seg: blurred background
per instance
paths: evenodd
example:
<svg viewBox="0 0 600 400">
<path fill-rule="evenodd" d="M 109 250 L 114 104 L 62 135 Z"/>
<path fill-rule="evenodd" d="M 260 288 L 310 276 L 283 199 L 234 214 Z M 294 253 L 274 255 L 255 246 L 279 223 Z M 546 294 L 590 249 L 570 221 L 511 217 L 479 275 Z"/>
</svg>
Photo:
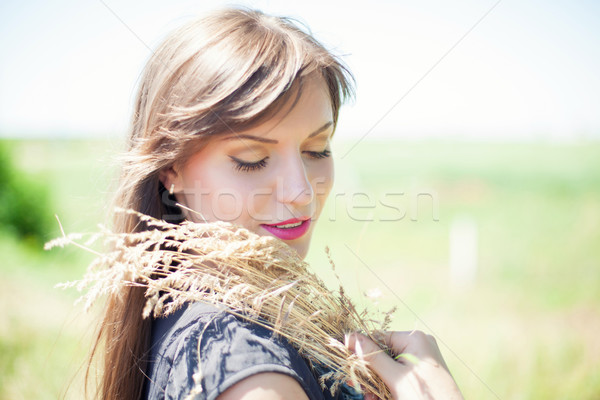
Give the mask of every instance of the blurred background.
<svg viewBox="0 0 600 400">
<path fill-rule="evenodd" d="M 343 108 L 333 146 L 337 181 L 315 234 L 309 262 L 333 288 L 338 284 L 323 249 L 328 246 L 343 284 L 358 304 L 375 311 L 397 306 L 393 328 L 401 330 L 422 329 L 436 336 L 442 352 L 467 399 L 600 399 L 600 77 L 600 3 L 591 1 L 393 1 L 375 0 L 371 2 L 301 2 L 249 1 L 236 3 L 295 18 L 309 25 L 314 35 L 346 61 L 357 79 L 357 100 Z M 67 232 L 90 232 L 106 221 L 106 205 L 116 180 L 117 156 L 122 149 L 139 75 L 152 50 L 169 31 L 198 14 L 229 3 L 221 1 L 63 1 L 7 1 L 0 3 L 0 243 L 2 254 L 0 286 L 0 399 L 82 399 L 81 375 L 98 316 L 73 303 L 79 294 L 54 288 L 57 283 L 81 278 L 92 256 L 74 247 L 43 252 L 43 242 L 60 235 L 56 214 Z"/>
</svg>

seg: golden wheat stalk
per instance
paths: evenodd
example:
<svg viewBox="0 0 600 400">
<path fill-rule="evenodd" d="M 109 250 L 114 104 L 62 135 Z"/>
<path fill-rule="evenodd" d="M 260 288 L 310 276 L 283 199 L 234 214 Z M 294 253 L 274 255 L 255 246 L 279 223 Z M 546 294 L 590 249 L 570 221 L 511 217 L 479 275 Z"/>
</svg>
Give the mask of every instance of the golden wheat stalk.
<svg viewBox="0 0 600 400">
<path fill-rule="evenodd" d="M 115 233 L 103 228 L 84 244 L 75 241 L 84 237 L 73 233 L 48 242 L 44 248 L 73 244 L 93 252 L 97 255 L 82 280 L 58 285 L 65 288 L 76 286 L 78 290 L 87 290 L 81 299 L 86 300 L 86 309 L 101 296 L 118 292 L 125 286 L 141 286 L 146 288 L 146 304 L 143 310 L 143 316 L 165 317 L 187 303 L 196 301 L 225 305 L 229 312 L 266 327 L 289 341 L 312 366 L 320 364 L 329 371 L 319 377 L 320 384 L 325 390 L 327 381 L 334 383 L 329 388 L 334 394 L 343 382 L 351 381 L 356 389 L 371 392 L 384 400 L 390 398 L 390 393 L 379 377 L 372 373 L 366 364 L 344 346 L 344 335 L 359 330 L 381 344 L 381 333 L 389 326 L 391 310 L 379 322 L 365 311 L 359 313 L 341 286 L 337 291 L 329 290 L 292 248 L 280 240 L 269 236 L 260 236 L 243 228 L 224 222 L 171 224 L 131 210 L 116 210 L 137 215 L 151 229 L 134 233 Z M 111 250 L 103 254 L 90 250 L 89 245 L 101 237 Z"/>
</svg>

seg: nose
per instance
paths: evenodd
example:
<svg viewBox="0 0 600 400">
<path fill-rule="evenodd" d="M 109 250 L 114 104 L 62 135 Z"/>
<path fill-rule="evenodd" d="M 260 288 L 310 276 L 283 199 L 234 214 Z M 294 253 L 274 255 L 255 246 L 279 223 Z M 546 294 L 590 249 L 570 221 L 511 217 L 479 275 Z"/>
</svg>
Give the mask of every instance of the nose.
<svg viewBox="0 0 600 400">
<path fill-rule="evenodd" d="M 278 202 L 288 205 L 299 206 L 307 206 L 314 200 L 314 190 L 307 176 L 305 166 L 301 157 L 294 157 L 294 159 L 288 159 L 282 167 L 278 176 L 277 195 Z"/>
</svg>

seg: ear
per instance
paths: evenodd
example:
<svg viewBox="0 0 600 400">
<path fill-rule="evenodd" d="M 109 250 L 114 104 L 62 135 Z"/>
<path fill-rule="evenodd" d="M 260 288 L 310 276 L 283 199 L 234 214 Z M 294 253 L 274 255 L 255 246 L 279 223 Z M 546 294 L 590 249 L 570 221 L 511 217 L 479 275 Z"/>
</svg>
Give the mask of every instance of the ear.
<svg viewBox="0 0 600 400">
<path fill-rule="evenodd" d="M 166 168 L 159 171 L 159 179 L 167 190 L 167 191 L 171 191 L 171 187 L 173 184 L 173 192 L 181 191 L 182 189 L 181 180 L 181 176 L 177 172 L 173 166 Z"/>
</svg>

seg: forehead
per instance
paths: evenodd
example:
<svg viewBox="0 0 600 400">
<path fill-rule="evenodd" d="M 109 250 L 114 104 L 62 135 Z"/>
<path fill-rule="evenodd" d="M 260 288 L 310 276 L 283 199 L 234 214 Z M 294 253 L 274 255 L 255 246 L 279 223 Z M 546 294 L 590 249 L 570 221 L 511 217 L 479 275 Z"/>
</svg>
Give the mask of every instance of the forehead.
<svg viewBox="0 0 600 400">
<path fill-rule="evenodd" d="M 321 77 L 310 77 L 303 83 L 299 98 L 297 90 L 282 106 L 276 113 L 251 128 L 227 133 L 222 136 L 222 140 L 230 140 L 244 138 L 244 136 L 253 136 L 261 138 L 267 143 L 285 137 L 298 135 L 305 138 L 314 137 L 324 132 L 333 133 L 333 111 L 331 99 L 327 85 Z"/>
</svg>

